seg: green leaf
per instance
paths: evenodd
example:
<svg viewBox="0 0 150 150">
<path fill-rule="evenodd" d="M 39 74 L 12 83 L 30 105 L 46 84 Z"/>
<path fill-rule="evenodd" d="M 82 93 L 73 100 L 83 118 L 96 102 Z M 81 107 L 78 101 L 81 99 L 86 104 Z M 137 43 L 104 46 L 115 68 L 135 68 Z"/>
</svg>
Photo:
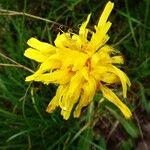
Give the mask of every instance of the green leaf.
<svg viewBox="0 0 150 150">
<path fill-rule="evenodd" d="M 106 107 L 112 114 L 121 124 L 129 135 L 134 138 L 137 138 L 139 134 L 139 130 L 138 129 L 135 125 L 131 120 L 128 120 L 124 118 L 120 115 L 119 114 L 118 112 L 113 109 L 109 106 L 106 106 Z"/>
<path fill-rule="evenodd" d="M 145 95 L 145 89 L 141 83 L 139 81 L 140 89 L 141 102 L 143 106 L 148 113 L 150 112 L 150 101 L 149 103 Z"/>
<path fill-rule="evenodd" d="M 124 150 L 132 150 L 133 148 L 133 146 L 130 141 L 123 141 L 121 144 L 121 149 Z"/>
<path fill-rule="evenodd" d="M 100 145 L 101 150 L 106 150 L 107 148 L 107 146 L 106 141 L 104 137 L 100 137 L 99 145 Z"/>
</svg>

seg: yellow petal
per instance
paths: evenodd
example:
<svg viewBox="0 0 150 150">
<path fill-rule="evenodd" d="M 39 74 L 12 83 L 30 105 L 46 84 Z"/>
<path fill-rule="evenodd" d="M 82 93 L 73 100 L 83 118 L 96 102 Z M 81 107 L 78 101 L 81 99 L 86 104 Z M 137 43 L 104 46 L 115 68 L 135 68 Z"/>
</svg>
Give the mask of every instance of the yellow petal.
<svg viewBox="0 0 150 150">
<path fill-rule="evenodd" d="M 111 46 L 105 45 L 104 46 L 97 51 L 97 52 L 92 55 L 91 62 L 91 64 L 92 66 L 99 65 L 97 66 L 110 62 L 108 63 L 112 63 L 112 57 L 110 57 L 110 54 L 115 51 Z"/>
<path fill-rule="evenodd" d="M 89 56 L 84 53 L 77 51 L 64 48 L 60 49 L 58 53 L 59 55 L 59 59 L 61 60 L 62 64 L 62 68 L 64 68 L 72 66 L 72 71 L 76 71 L 82 68 L 84 65 Z"/>
<path fill-rule="evenodd" d="M 41 64 L 39 69 L 37 70 L 41 73 L 45 73 L 43 72 L 49 71 L 55 69 L 57 69 L 61 67 L 62 63 L 56 56 L 56 58 L 54 57 L 49 57 L 48 59 Z"/>
<path fill-rule="evenodd" d="M 69 90 L 66 91 L 66 93 L 64 93 L 61 104 L 60 105 L 62 109 L 61 112 L 61 114 L 66 121 L 68 118 L 69 118 L 74 105 L 76 104 L 80 96 L 81 88 L 81 86 L 79 86 L 76 90 L 74 95 L 70 95 Z"/>
<path fill-rule="evenodd" d="M 112 65 L 110 65 L 112 66 L 108 68 L 109 71 L 115 74 L 119 77 L 122 84 L 123 91 L 123 95 L 125 99 L 126 98 L 127 88 L 127 83 L 130 87 L 131 84 L 129 79 L 125 73 L 116 67 Z"/>
<path fill-rule="evenodd" d="M 83 44 L 81 39 L 79 35 L 75 34 L 73 34 L 72 39 L 75 43 L 75 47 L 76 47 L 78 48 L 73 50 L 76 50 L 81 51 L 82 49 L 81 50 L 82 44 Z"/>
<path fill-rule="evenodd" d="M 100 59 L 99 56 L 99 54 L 97 52 L 93 54 L 91 60 L 91 66 L 94 67 L 96 66 Z"/>
<path fill-rule="evenodd" d="M 91 69 L 90 75 L 94 77 L 95 79 L 99 81 L 101 79 L 101 75 L 107 72 L 108 70 L 106 66 L 99 66 L 101 65 L 93 67 L 92 71 Z"/>
<path fill-rule="evenodd" d="M 102 14 L 99 19 L 98 26 L 103 26 L 106 22 L 114 6 L 114 2 L 113 4 L 110 0 L 106 5 L 102 13 Z"/>
<path fill-rule="evenodd" d="M 40 75 L 35 77 L 34 80 L 35 81 L 40 81 L 46 84 L 52 83 L 59 84 L 65 84 L 70 81 L 71 78 L 73 74 L 72 72 L 68 72 L 70 71 L 66 69 L 67 70 L 63 69 L 65 70 L 57 70 L 53 72 L 49 73 L 41 74 Z"/>
<path fill-rule="evenodd" d="M 127 119 L 130 118 L 131 118 L 132 114 L 128 107 L 123 103 L 122 102 L 112 91 L 113 90 L 111 90 L 105 86 L 101 85 L 100 87 L 104 97 L 114 104 L 120 109 L 123 114 Z"/>
<path fill-rule="evenodd" d="M 33 74 L 26 77 L 25 81 L 28 81 L 26 82 L 31 81 L 32 81 L 36 79 L 37 77 L 41 75 L 41 71 L 39 70 L 37 70 L 37 71 L 33 73 Z"/>
<path fill-rule="evenodd" d="M 108 73 L 103 73 L 100 77 L 100 81 L 101 81 L 105 82 L 109 84 L 118 83 L 120 81 L 118 77 L 114 74 L 110 73 L 106 72 Z"/>
<path fill-rule="evenodd" d="M 52 72 L 53 69 L 57 69 L 61 67 L 61 62 L 56 58 L 58 57 L 51 57 L 53 56 L 50 57 L 42 63 L 37 71 L 33 74 L 27 77 L 26 76 L 26 81 L 30 81 L 34 80 L 38 77 L 42 75 L 43 73 L 48 72 Z"/>
<path fill-rule="evenodd" d="M 68 94 L 70 97 L 76 94 L 77 89 L 80 88 L 83 77 L 80 71 L 77 71 L 75 75 L 71 78 L 70 82 L 69 91 L 68 89 Z"/>
<path fill-rule="evenodd" d="M 93 32 L 90 43 L 90 47 L 94 47 L 92 48 L 96 51 L 97 50 L 107 42 L 109 38 L 110 37 L 106 34 L 111 26 L 111 22 L 108 21 L 107 23 L 107 20 L 114 6 L 114 4 L 113 3 L 109 1 L 106 5 L 104 10 L 102 14 L 99 19 L 98 25 L 96 27 L 95 25 L 96 33 Z"/>
<path fill-rule="evenodd" d="M 56 94 L 50 102 L 47 107 L 46 111 L 50 113 L 54 111 L 55 108 L 59 106 L 59 101 L 60 101 L 63 94 L 66 88 L 66 85 L 60 85 L 57 89 Z"/>
<path fill-rule="evenodd" d="M 33 38 L 30 38 L 27 42 L 27 44 L 33 48 L 34 48 L 42 52 L 49 53 L 54 53 L 55 51 L 55 47 L 52 45 L 45 42 L 42 42 L 38 40 L 37 39 L 32 37 Z"/>
<path fill-rule="evenodd" d="M 46 112 L 51 113 L 56 109 L 56 107 L 60 106 L 57 104 L 59 104 L 59 100 L 57 96 L 56 96 L 54 97 L 53 98 L 50 102 L 47 107 Z"/>
<path fill-rule="evenodd" d="M 24 54 L 25 56 L 38 62 L 44 62 L 49 56 L 50 55 L 45 55 L 41 53 L 41 52 L 31 48 L 28 48 L 25 52 Z"/>
<path fill-rule="evenodd" d="M 122 56 L 115 56 L 111 57 L 111 62 L 115 64 L 123 64 L 124 62 L 124 60 Z"/>
<path fill-rule="evenodd" d="M 74 111 L 74 117 L 78 118 L 80 116 L 81 110 L 82 108 L 86 106 L 93 100 L 96 90 L 96 83 L 94 78 L 90 77 L 88 81 L 82 86 L 83 94 L 82 94 L 78 104 L 77 105 Z"/>
<path fill-rule="evenodd" d="M 87 39 L 88 29 L 86 28 L 88 23 L 89 23 L 89 22 L 91 15 L 92 14 L 89 14 L 85 22 L 83 22 L 79 30 L 79 35 L 84 43 L 85 42 L 86 42 Z"/>
<path fill-rule="evenodd" d="M 70 38 L 70 34 L 68 33 L 62 33 L 61 35 L 59 32 L 54 42 L 56 46 L 56 47 L 60 48 L 64 48 L 66 45 L 67 47 L 68 41 Z"/>
<path fill-rule="evenodd" d="M 93 33 L 89 44 L 90 44 L 90 48 L 91 46 L 94 50 L 95 51 L 96 51 L 101 47 L 108 41 L 109 37 L 107 34 L 106 34 L 111 26 L 111 22 L 107 22 L 102 28 L 95 26 L 96 32 L 97 33 Z"/>
<path fill-rule="evenodd" d="M 81 48 L 82 44 L 83 46 L 83 41 L 82 41 L 80 36 L 76 34 L 72 33 L 73 34 L 71 37 L 71 33 L 63 33 L 61 34 L 59 33 L 56 38 L 54 42 L 56 46 L 56 47 L 61 48 L 66 48 L 71 49 L 77 51 L 82 51 Z"/>
<path fill-rule="evenodd" d="M 114 48 L 108 45 L 104 45 L 103 47 L 99 49 L 98 53 L 106 53 L 110 54 L 115 51 Z"/>
</svg>

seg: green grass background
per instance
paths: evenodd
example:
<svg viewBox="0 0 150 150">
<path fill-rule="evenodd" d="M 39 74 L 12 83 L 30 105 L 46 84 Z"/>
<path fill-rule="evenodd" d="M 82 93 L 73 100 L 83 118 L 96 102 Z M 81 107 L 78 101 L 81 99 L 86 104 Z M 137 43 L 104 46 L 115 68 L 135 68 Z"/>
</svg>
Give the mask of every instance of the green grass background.
<svg viewBox="0 0 150 150">
<path fill-rule="evenodd" d="M 149 123 L 150 121 L 148 116 L 150 112 L 150 20 L 150 0 L 114 0 L 115 7 L 109 19 L 113 23 L 109 32 L 110 38 L 109 43 L 121 51 L 125 59 L 125 64 L 122 68 L 128 75 L 132 82 L 132 86 L 128 92 L 128 99 L 127 104 L 133 112 L 133 116 L 132 120 L 125 120 L 117 108 L 107 101 L 103 100 L 99 92 L 95 97 L 95 102 L 83 110 L 82 116 L 78 119 L 70 118 L 67 122 L 61 118 L 59 109 L 51 114 L 46 113 L 45 109 L 51 98 L 55 95 L 56 88 L 53 84 L 47 86 L 40 83 L 25 83 L 24 78 L 32 73 L 25 66 L 32 70 L 36 70 L 38 64 L 22 56 L 27 46 L 26 41 L 31 37 L 35 37 L 43 41 L 53 43 L 57 33 L 62 30 L 65 31 L 69 30 L 73 32 L 77 33 L 80 25 L 91 11 L 92 15 L 89 27 L 91 28 L 97 21 L 107 1 L 108 0 L 38 0 L 34 1 L 26 0 L 0 0 L 0 149 L 31 150 L 31 149 L 46 150 L 56 149 L 59 150 L 92 150 L 121 149 L 126 150 L 135 149 L 141 140 L 146 144 L 142 147 L 146 149 L 147 143 L 145 142 L 148 138 L 143 128 L 144 125 Z M 19 14 L 17 12 L 23 12 L 41 17 L 55 22 L 47 22 L 47 20 L 42 20 Z M 119 95 L 121 90 L 117 91 Z M 8 12 L 11 10 L 15 12 Z"/>
</svg>

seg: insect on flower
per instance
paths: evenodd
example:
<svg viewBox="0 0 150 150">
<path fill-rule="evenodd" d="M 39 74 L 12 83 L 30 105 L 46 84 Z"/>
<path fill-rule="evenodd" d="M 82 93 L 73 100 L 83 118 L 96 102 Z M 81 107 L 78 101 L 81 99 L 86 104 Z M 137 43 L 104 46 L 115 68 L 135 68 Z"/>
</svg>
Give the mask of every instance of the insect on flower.
<svg viewBox="0 0 150 150">
<path fill-rule="evenodd" d="M 49 83 L 57 84 L 58 86 L 56 94 L 50 102 L 47 108 L 47 112 L 53 112 L 57 107 L 61 107 L 61 114 L 66 121 L 69 118 L 72 111 L 73 110 L 74 117 L 79 117 L 81 113 L 81 109 L 91 103 L 93 99 L 96 92 L 101 91 L 104 97 L 118 107 L 123 114 L 126 118 L 130 118 L 132 114 L 128 107 L 120 100 L 109 86 L 116 83 L 121 82 L 122 86 L 123 93 L 123 97 L 126 98 L 127 89 L 127 85 L 130 86 L 131 84 L 126 74 L 117 67 L 116 68 L 116 64 L 123 64 L 124 62 L 122 56 L 117 54 L 114 48 L 105 43 L 109 40 L 109 36 L 107 33 L 111 26 L 111 22 L 107 21 L 110 14 L 115 4 L 109 1 L 106 5 L 98 21 L 98 24 L 94 26 L 94 32 L 87 28 L 91 15 L 91 14 L 88 15 L 86 21 L 82 23 L 79 30 L 79 34 L 71 33 L 68 32 L 58 33 L 53 45 L 40 41 L 35 38 L 30 38 L 27 43 L 30 47 L 25 51 L 24 55 L 29 58 L 39 62 L 40 65 L 37 71 L 33 74 L 27 77 L 25 81 L 33 81 L 42 82 L 45 84 L 51 84 Z M 88 34 L 91 34 L 90 39 L 88 38 Z"/>
</svg>

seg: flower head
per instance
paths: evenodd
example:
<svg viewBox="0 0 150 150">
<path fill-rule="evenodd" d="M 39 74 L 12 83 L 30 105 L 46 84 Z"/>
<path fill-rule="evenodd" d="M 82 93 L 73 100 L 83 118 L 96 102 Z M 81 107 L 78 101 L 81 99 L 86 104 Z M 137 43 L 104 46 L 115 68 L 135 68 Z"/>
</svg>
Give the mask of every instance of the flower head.
<svg viewBox="0 0 150 150">
<path fill-rule="evenodd" d="M 109 1 L 106 5 L 104 10 L 102 14 L 99 19 L 98 24 L 94 26 L 95 31 L 91 31 L 91 30 L 87 28 L 91 15 L 89 14 L 85 22 L 83 22 L 79 30 L 79 34 L 71 33 L 67 32 L 59 33 L 56 38 L 53 45 L 40 41 L 34 38 L 29 39 L 27 43 L 30 47 L 26 50 L 24 55 L 29 58 L 39 62 L 40 65 L 37 71 L 33 74 L 27 77 L 25 81 L 39 81 L 48 84 L 52 83 L 58 85 L 58 90 L 57 88 L 56 94 L 50 102 L 47 108 L 47 112 L 52 112 L 57 107 L 61 107 L 61 114 L 63 118 L 67 120 L 71 113 L 72 109 L 74 110 L 73 115 L 75 117 L 79 117 L 81 113 L 81 109 L 89 104 L 93 99 L 96 91 L 102 91 L 103 96 L 118 107 L 126 118 L 130 118 L 132 114 L 128 108 L 115 94 L 108 86 L 108 85 L 117 83 L 121 82 L 123 91 L 123 95 L 126 99 L 127 85 L 131 86 L 128 78 L 125 73 L 115 66 L 115 64 L 123 64 L 123 60 L 122 56 L 117 53 L 115 49 L 105 43 L 108 41 L 109 37 L 107 33 L 112 23 L 107 20 L 115 4 Z"/>
</svg>

